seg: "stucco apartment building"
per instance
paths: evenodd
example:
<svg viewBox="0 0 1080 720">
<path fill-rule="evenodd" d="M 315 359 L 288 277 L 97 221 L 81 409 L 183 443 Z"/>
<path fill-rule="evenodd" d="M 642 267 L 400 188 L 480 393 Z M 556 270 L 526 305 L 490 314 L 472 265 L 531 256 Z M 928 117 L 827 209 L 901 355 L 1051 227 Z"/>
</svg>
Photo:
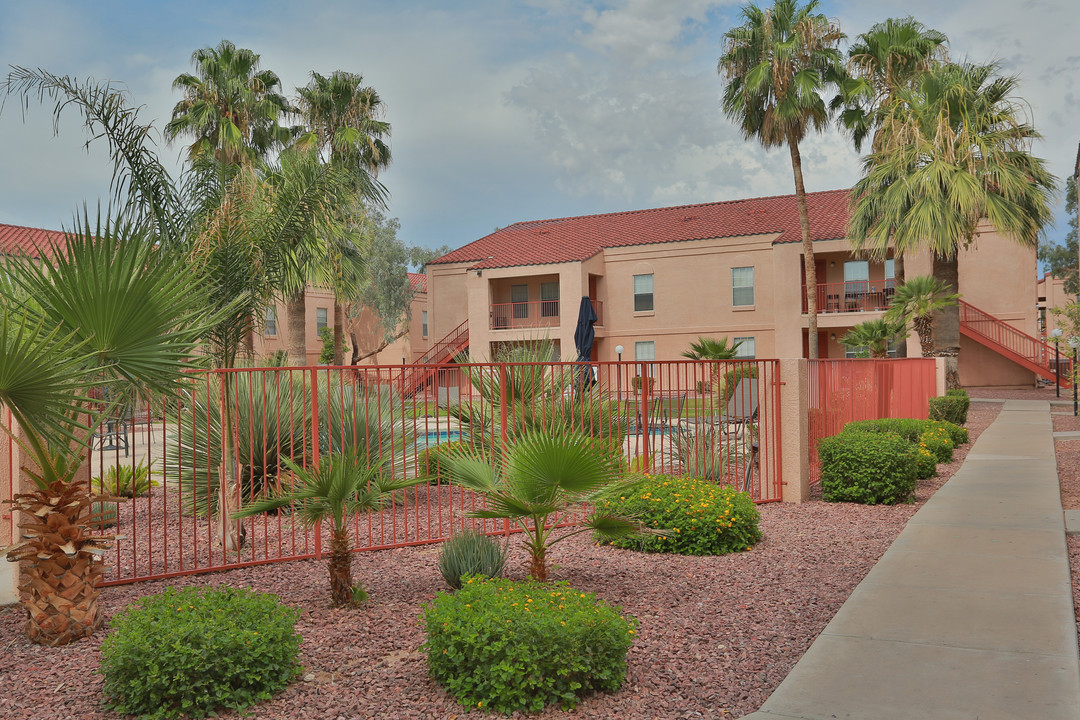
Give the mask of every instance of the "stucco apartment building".
<svg viewBox="0 0 1080 720">
<path fill-rule="evenodd" d="M 431 344 L 455 335 L 463 339 L 445 344 L 442 362 L 466 347 L 475 358 L 490 358 L 500 343 L 519 343 L 546 336 L 557 343 L 562 359 L 575 359 L 574 336 L 581 297 L 590 298 L 597 314 L 592 360 L 617 360 L 616 347 L 623 346 L 622 360 L 677 359 L 698 336 L 737 338 L 746 357 L 806 357 L 808 326 L 800 228 L 794 195 L 515 223 L 458 249 L 427 265 Z M 808 198 L 818 277 L 819 343 L 822 358 L 846 357 L 839 339 L 855 324 L 882 316 L 893 291 L 893 261 L 871 261 L 856 255 L 844 235 L 848 211 L 848 190 L 809 193 Z M 982 226 L 974 247 L 959 256 L 960 290 L 966 303 L 993 318 L 982 323 L 1003 323 L 1031 337 L 1039 333 L 1036 305 L 1036 252 L 999 235 L 991 226 Z M 961 382 L 966 385 L 1032 385 L 1036 379 L 1032 365 L 978 334 L 964 331 L 961 348 Z M 907 276 L 931 273 L 931 257 L 925 253 L 906 257 Z M 919 355 L 917 337 L 908 339 L 908 355 Z"/>
<path fill-rule="evenodd" d="M 427 275 L 409 272 L 410 283 L 414 293 L 410 306 L 410 317 L 408 331 L 379 352 L 360 361 L 364 365 L 397 365 L 416 362 L 422 358 L 429 345 Z M 331 290 L 310 285 L 305 289 L 307 365 L 317 365 L 322 346 L 319 333 L 323 327 L 334 328 L 334 296 Z M 289 336 L 285 303 L 279 302 L 266 310 L 259 331 L 255 334 L 254 349 L 256 357 L 266 357 L 280 350 L 288 350 Z M 384 334 L 382 326 L 374 312 L 361 306 L 358 317 L 345 321 L 346 345 L 344 362 L 349 363 L 350 350 L 349 337 L 350 325 L 360 347 L 361 355 L 382 345 Z"/>
</svg>

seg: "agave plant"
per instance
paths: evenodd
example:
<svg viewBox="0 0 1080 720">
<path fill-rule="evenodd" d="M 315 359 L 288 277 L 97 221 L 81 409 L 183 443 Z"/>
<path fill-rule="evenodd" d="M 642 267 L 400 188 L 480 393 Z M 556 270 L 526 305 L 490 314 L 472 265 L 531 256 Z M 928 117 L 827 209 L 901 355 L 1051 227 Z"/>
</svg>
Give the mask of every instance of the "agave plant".
<svg viewBox="0 0 1080 720">
<path fill-rule="evenodd" d="M 79 228 L 65 237 L 65 245 L 47 248 L 44 261 L 8 257 L 0 276 L 0 400 L 8 408 L 21 433 L 4 427 L 40 470 L 23 474 L 35 485 L 31 493 L 17 493 L 11 503 L 21 514 L 22 539 L 7 553 L 8 560 L 21 561 L 23 604 L 28 612 L 27 633 L 34 642 L 58 646 L 89 635 L 102 623 L 97 586 L 102 574 L 100 555 L 106 538 L 92 535 L 90 505 L 101 500 L 77 474 L 91 442 L 91 430 L 104 418 L 115 414 L 122 398 L 141 393 L 174 393 L 206 319 L 203 301 L 186 266 L 166 248 L 156 247 L 147 226 L 114 218 L 92 225 L 84 214 Z M 111 401 L 92 400 L 87 392 L 90 386 L 110 388 Z"/>
<path fill-rule="evenodd" d="M 682 475 L 702 479 L 715 484 L 724 483 L 729 464 L 729 456 L 738 449 L 735 445 L 725 442 L 725 434 L 713 425 L 701 427 L 681 427 L 671 435 L 669 454 L 680 466 Z"/>
<path fill-rule="evenodd" d="M 450 470 L 451 482 L 480 493 L 486 501 L 486 509 L 470 512 L 469 517 L 511 520 L 525 533 L 530 575 L 541 582 L 547 579 L 547 551 L 554 544 L 582 532 L 593 532 L 601 539 L 614 539 L 647 532 L 644 526 L 634 518 L 594 510 L 586 516 L 586 507 L 602 507 L 604 499 L 632 492 L 638 482 L 622 479 L 618 469 L 621 458 L 590 441 L 590 437 L 574 432 L 552 434 L 530 431 L 514 439 L 501 457 L 491 461 L 467 447 L 461 447 L 446 454 L 444 461 Z M 555 519 L 570 522 L 570 527 L 556 538 Z"/>
</svg>

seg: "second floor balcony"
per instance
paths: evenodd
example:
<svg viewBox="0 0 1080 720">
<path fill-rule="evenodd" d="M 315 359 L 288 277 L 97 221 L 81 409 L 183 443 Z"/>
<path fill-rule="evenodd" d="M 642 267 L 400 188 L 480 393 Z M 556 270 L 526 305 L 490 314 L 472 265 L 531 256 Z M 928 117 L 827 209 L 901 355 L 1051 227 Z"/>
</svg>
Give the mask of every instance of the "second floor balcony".
<svg viewBox="0 0 1080 720">
<path fill-rule="evenodd" d="M 572 312 L 573 316 L 564 318 L 561 300 L 541 300 L 537 301 L 502 303 L 498 303 L 490 305 L 490 330 L 552 327 L 559 326 L 566 322 L 577 323 L 578 303 L 573 304 L 572 311 L 567 308 L 566 312 Z M 597 316 L 596 325 L 603 325 L 602 302 L 597 300 L 591 300 Z"/>
<path fill-rule="evenodd" d="M 868 312 L 882 312 L 889 308 L 894 292 L 894 282 L 890 278 L 879 282 L 867 281 L 848 281 L 837 283 L 817 284 L 817 307 L 819 313 Z M 807 293 L 804 285 L 802 297 L 802 310 L 804 314 L 808 312 Z"/>
</svg>

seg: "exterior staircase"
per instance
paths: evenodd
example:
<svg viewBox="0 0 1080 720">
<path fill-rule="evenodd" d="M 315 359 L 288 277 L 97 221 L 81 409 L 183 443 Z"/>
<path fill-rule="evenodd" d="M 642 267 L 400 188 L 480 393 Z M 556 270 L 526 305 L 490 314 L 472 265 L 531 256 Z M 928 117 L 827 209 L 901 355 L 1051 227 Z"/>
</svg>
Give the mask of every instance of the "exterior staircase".
<svg viewBox="0 0 1080 720">
<path fill-rule="evenodd" d="M 468 321 L 467 319 L 437 342 L 417 361 L 406 367 L 402 375 L 402 393 L 407 397 L 411 397 L 417 392 L 422 390 L 437 370 L 439 365 L 445 364 L 469 347 L 469 336 Z"/>
<path fill-rule="evenodd" d="M 1026 368 L 1031 370 L 1041 377 L 1053 381 L 1059 377 L 1056 371 L 1060 371 L 1060 387 L 1071 387 L 1071 348 L 1066 347 L 1060 354 L 1060 361 L 1053 345 L 1042 341 L 1023 332 L 960 299 L 959 303 L 960 327 L 961 335 L 971 339 Z"/>
</svg>

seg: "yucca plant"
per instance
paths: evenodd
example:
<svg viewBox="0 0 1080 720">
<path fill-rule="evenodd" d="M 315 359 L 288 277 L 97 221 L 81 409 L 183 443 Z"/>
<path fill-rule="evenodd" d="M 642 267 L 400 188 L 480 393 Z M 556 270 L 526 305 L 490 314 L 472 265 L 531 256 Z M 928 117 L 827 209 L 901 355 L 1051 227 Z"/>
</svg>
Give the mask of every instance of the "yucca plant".
<svg viewBox="0 0 1080 720">
<path fill-rule="evenodd" d="M 715 484 L 721 484 L 725 481 L 729 463 L 729 456 L 738 449 L 733 442 L 730 447 L 725 441 L 725 434 L 712 425 L 705 427 L 681 427 L 670 436 L 670 448 L 666 451 L 680 466 L 682 475 L 694 478 L 700 478 Z"/>
<path fill-rule="evenodd" d="M 128 498 L 133 498 L 145 495 L 159 484 L 150 476 L 153 463 L 147 464 L 140 462 L 135 465 L 118 465 L 112 466 L 105 470 L 102 475 L 93 478 L 91 482 L 91 489 L 97 488 L 99 492 L 117 497 Z"/>
<path fill-rule="evenodd" d="M 504 455 L 496 458 L 492 464 L 465 446 L 446 454 L 444 462 L 450 469 L 451 482 L 479 493 L 484 496 L 486 508 L 468 513 L 469 517 L 512 520 L 524 533 L 530 560 L 529 571 L 534 580 L 547 580 L 547 550 L 554 544 L 581 532 L 594 532 L 600 539 L 614 539 L 647 531 L 636 519 L 594 510 L 585 516 L 587 506 L 600 507 L 605 498 L 633 492 L 636 482 L 622 479 L 619 468 L 622 460 L 609 449 L 596 446 L 588 436 L 573 432 L 554 434 L 532 431 L 515 438 L 508 446 Z M 558 537 L 554 536 L 556 518 L 571 524 Z"/>
<path fill-rule="evenodd" d="M 460 589 L 462 577 L 466 575 L 481 575 L 492 578 L 501 577 L 507 560 L 508 543 L 500 544 L 497 540 L 474 530 L 467 530 L 456 534 L 442 544 L 438 560 L 438 567 L 443 578 L 452 589 Z"/>
<path fill-rule="evenodd" d="M 30 493 L 16 493 L 10 504 L 20 513 L 22 536 L 6 557 L 21 562 L 23 603 L 28 612 L 27 633 L 34 642 L 58 646 L 89 635 L 102 623 L 97 586 L 102 574 L 100 557 L 106 537 L 91 535 L 90 504 L 101 499 L 75 476 L 88 451 L 92 429 L 105 417 L 115 415 L 122 398 L 137 394 L 174 393 L 205 320 L 204 303 L 186 266 L 165 248 L 158 247 L 146 226 L 119 218 L 107 218 L 92 225 L 85 213 L 76 231 L 66 234 L 65 243 L 45 249 L 43 261 L 9 256 L 0 275 L 0 402 L 8 408 L 21 433 L 5 428 L 41 471 L 23 473 L 35 486 Z M 88 387 L 108 387 L 113 401 L 90 400 Z"/>
<path fill-rule="evenodd" d="M 267 498 L 245 504 L 232 518 L 241 518 L 290 507 L 299 521 L 309 528 L 328 520 L 331 524 L 330 554 L 328 567 L 331 599 L 334 608 L 352 605 L 354 594 L 351 570 L 351 549 L 350 520 L 354 515 L 379 511 L 390 493 L 423 482 L 422 478 L 392 481 L 379 465 L 368 465 L 363 456 L 355 452 L 327 456 L 315 468 L 305 469 L 287 459 L 282 462 L 294 477 L 287 480 Z"/>
</svg>

